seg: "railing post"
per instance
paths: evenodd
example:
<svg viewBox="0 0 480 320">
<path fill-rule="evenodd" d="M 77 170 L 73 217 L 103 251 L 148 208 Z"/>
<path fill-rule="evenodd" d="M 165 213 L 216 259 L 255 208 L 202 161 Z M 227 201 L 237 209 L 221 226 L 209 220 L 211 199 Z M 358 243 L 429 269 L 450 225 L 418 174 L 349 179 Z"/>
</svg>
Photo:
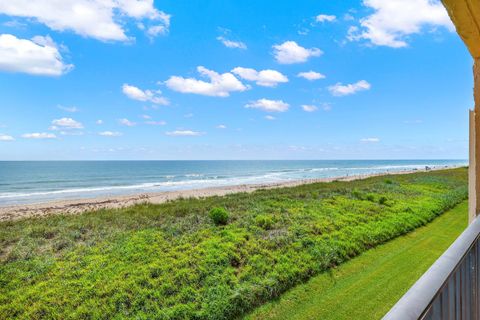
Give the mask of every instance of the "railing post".
<svg viewBox="0 0 480 320">
<path fill-rule="evenodd" d="M 469 145 L 469 217 L 469 223 L 472 223 L 479 213 L 480 205 L 480 60 L 478 57 L 474 62 L 473 72 L 474 76 L 474 96 L 475 106 L 473 111 L 470 111 L 469 130 L 469 136 L 470 140 Z"/>
<path fill-rule="evenodd" d="M 468 182 L 469 206 L 469 224 L 475 219 L 477 211 L 477 203 L 476 198 L 477 194 L 476 187 L 476 149 L 475 151 L 476 144 L 475 139 L 476 135 L 475 116 L 475 110 L 469 110 L 469 159 Z"/>
</svg>

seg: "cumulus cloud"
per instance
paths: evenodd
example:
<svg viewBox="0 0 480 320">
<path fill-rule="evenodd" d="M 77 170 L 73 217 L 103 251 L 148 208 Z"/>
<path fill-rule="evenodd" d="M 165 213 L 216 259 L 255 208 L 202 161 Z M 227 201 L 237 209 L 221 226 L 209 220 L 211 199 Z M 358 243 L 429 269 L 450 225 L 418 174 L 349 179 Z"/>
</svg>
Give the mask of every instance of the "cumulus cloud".
<svg viewBox="0 0 480 320">
<path fill-rule="evenodd" d="M 231 92 L 241 92 L 249 89 L 249 87 L 245 85 L 231 73 L 220 74 L 214 71 L 209 70 L 202 66 L 196 67 L 201 76 L 209 79 L 209 82 L 192 78 L 185 78 L 178 76 L 171 76 L 165 83 L 171 90 L 183 93 L 187 93 L 219 97 L 228 97 Z"/>
<path fill-rule="evenodd" d="M 317 15 L 315 20 L 318 22 L 322 23 L 323 22 L 332 22 L 336 20 L 336 16 L 334 15 L 319 14 L 321 15 Z"/>
<path fill-rule="evenodd" d="M 71 31 L 82 36 L 93 38 L 103 41 L 126 41 L 130 39 L 125 32 L 125 25 L 129 20 L 142 21 L 149 24 L 149 35 L 155 35 L 166 32 L 170 24 L 170 16 L 154 7 L 154 0 L 39 0 L 17 0 L 13 1 L 0 1 L 0 13 L 11 16 L 27 18 L 43 24 L 56 31 Z"/>
<path fill-rule="evenodd" d="M 218 125 L 215 127 L 218 129 L 225 129 L 228 127 L 226 125 L 222 124 Z"/>
<path fill-rule="evenodd" d="M 326 76 L 320 73 L 313 71 L 309 71 L 307 72 L 301 72 L 297 74 L 297 76 L 308 80 L 311 81 L 322 79 L 326 78 Z"/>
<path fill-rule="evenodd" d="M 22 137 L 28 139 L 55 139 L 56 137 L 56 135 L 51 133 L 25 133 L 27 134 L 23 134 Z"/>
<path fill-rule="evenodd" d="M 84 135 L 84 133 L 80 131 L 59 131 L 60 135 L 65 136 L 80 136 Z"/>
<path fill-rule="evenodd" d="M 123 84 L 122 91 L 125 95 L 131 99 L 144 102 L 151 102 L 155 104 L 164 105 L 170 104 L 167 98 L 161 96 L 161 91 L 143 90 L 135 86 L 127 84 Z"/>
<path fill-rule="evenodd" d="M 333 108 L 332 107 L 330 103 L 323 103 L 322 102 L 321 107 L 324 111 L 329 111 Z"/>
<path fill-rule="evenodd" d="M 0 141 L 13 141 L 15 140 L 12 136 L 4 134 L 0 134 Z"/>
<path fill-rule="evenodd" d="M 171 136 L 200 136 L 204 134 L 203 132 L 199 132 L 190 130 L 178 130 L 174 131 L 166 132 L 166 135 Z"/>
<path fill-rule="evenodd" d="M 312 48 L 308 49 L 300 46 L 294 41 L 287 41 L 282 44 L 276 45 L 273 46 L 274 52 L 274 56 L 277 62 L 283 64 L 290 64 L 301 63 L 306 62 L 309 58 L 321 56 L 323 53 L 320 49 L 316 48 Z"/>
<path fill-rule="evenodd" d="M 376 46 L 386 46 L 396 48 L 407 47 L 407 39 L 409 35 L 421 33 L 424 28 L 429 26 L 432 30 L 437 27 L 445 27 L 453 32 L 454 28 L 443 5 L 437 0 L 364 0 L 363 5 L 374 10 L 372 14 L 360 20 L 360 27 L 354 26 L 349 29 L 347 38 L 351 41 L 365 40 Z"/>
<path fill-rule="evenodd" d="M 276 100 L 260 99 L 250 103 L 245 106 L 247 108 L 259 109 L 268 112 L 284 112 L 288 110 L 289 108 L 289 104 L 284 102 L 281 100 Z"/>
<path fill-rule="evenodd" d="M 56 119 L 52 121 L 52 125 L 50 128 L 51 130 L 66 129 L 83 129 L 83 124 L 71 118 L 63 118 L 59 119 Z"/>
<path fill-rule="evenodd" d="M 361 91 L 369 90 L 371 88 L 371 84 L 365 80 L 361 80 L 357 82 L 356 83 L 344 85 L 340 83 L 338 83 L 334 85 L 329 87 L 328 89 L 332 95 L 337 96 L 342 96 L 351 95 Z"/>
<path fill-rule="evenodd" d="M 380 139 L 375 137 L 372 137 L 368 138 L 362 138 L 360 141 L 363 143 L 376 143 L 380 142 Z"/>
<path fill-rule="evenodd" d="M 9 34 L 0 34 L 0 70 L 8 72 L 17 72 L 35 75 L 52 76 L 59 76 L 65 74 L 73 68 L 73 65 L 65 63 L 56 45 L 50 37 L 35 36 L 32 40 L 25 39 L 21 39 Z"/>
<path fill-rule="evenodd" d="M 274 116 L 268 115 L 264 117 L 266 118 L 264 119 L 271 121 L 276 120 L 276 118 Z"/>
<path fill-rule="evenodd" d="M 57 108 L 66 112 L 73 113 L 75 113 L 79 111 L 80 110 L 76 107 L 72 106 L 73 107 L 68 107 L 60 105 L 58 105 Z"/>
<path fill-rule="evenodd" d="M 165 121 L 156 121 L 148 120 L 150 121 L 146 121 L 145 124 L 157 126 L 163 126 L 167 124 L 167 122 Z"/>
<path fill-rule="evenodd" d="M 122 133 L 118 132 L 106 131 L 101 132 L 97 133 L 101 136 L 110 137 L 118 137 L 122 135 Z"/>
<path fill-rule="evenodd" d="M 131 127 L 136 125 L 136 123 L 129 120 L 125 118 L 121 119 L 119 119 L 118 122 L 122 125 L 126 126 Z"/>
<path fill-rule="evenodd" d="M 103 124 L 103 120 L 100 119 L 95 122 L 97 125 L 102 125 Z"/>
<path fill-rule="evenodd" d="M 215 38 L 219 41 L 225 46 L 229 48 L 244 49 L 244 50 L 248 48 L 247 47 L 245 43 L 239 41 L 235 41 L 229 40 L 222 36 L 218 36 L 220 37 Z"/>
<path fill-rule="evenodd" d="M 168 32 L 168 28 L 164 25 L 156 25 L 149 27 L 147 30 L 147 35 L 148 35 L 153 38 L 153 37 L 157 37 L 157 36 L 166 34 Z"/>
<path fill-rule="evenodd" d="M 288 78 L 284 75 L 278 71 L 269 69 L 265 70 L 257 71 L 255 69 L 239 67 L 237 67 L 232 70 L 232 73 L 236 74 L 241 78 L 250 81 L 255 81 L 257 85 L 261 86 L 270 87 L 276 87 L 280 83 L 284 83 L 288 82 Z"/>
<path fill-rule="evenodd" d="M 318 107 L 317 107 L 313 105 L 302 105 L 302 109 L 306 112 L 314 112 L 318 110 Z"/>
</svg>

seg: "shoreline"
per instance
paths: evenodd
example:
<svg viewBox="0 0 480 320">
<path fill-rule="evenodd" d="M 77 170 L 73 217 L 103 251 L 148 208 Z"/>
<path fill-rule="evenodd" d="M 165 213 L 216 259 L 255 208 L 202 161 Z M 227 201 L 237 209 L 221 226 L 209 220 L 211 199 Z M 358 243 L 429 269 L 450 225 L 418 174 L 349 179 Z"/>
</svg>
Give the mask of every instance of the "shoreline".
<svg viewBox="0 0 480 320">
<path fill-rule="evenodd" d="M 301 185 L 316 183 L 326 183 L 334 181 L 351 181 L 364 179 L 372 177 L 405 174 L 453 169 L 462 166 L 443 166 L 426 169 L 408 170 L 345 176 L 325 178 L 293 180 L 292 181 L 254 184 L 246 184 L 171 191 L 156 192 L 126 195 L 66 200 L 59 200 L 30 204 L 22 204 L 0 207 L 0 222 L 17 220 L 21 219 L 63 214 L 70 215 L 79 214 L 89 211 L 94 211 L 102 209 L 116 209 L 128 207 L 137 204 L 144 203 L 159 204 L 182 198 L 204 198 L 214 196 L 222 196 L 230 194 L 246 192 L 249 193 L 261 189 L 273 189 L 287 187 L 293 187 Z"/>
</svg>

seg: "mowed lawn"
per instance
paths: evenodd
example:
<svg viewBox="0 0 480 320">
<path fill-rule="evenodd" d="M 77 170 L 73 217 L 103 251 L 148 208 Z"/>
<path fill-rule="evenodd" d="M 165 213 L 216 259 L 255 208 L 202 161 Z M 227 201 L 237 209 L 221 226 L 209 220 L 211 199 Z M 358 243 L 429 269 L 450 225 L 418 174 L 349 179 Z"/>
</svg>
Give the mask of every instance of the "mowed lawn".
<svg viewBox="0 0 480 320">
<path fill-rule="evenodd" d="M 326 320 L 357 319 L 381 319 L 396 302 L 465 229 L 468 221 L 468 205 L 466 201 L 448 211 L 429 224 L 413 232 L 370 250 L 332 270 L 315 277 L 308 282 L 298 286 L 284 294 L 276 301 L 264 305 L 245 318 L 249 320 L 288 319 L 294 320 L 319 319 Z"/>
<path fill-rule="evenodd" d="M 467 198 L 467 168 L 400 175 L 382 176 L 348 182 L 319 183 L 202 199 L 182 199 L 158 205 L 144 204 L 116 210 L 103 210 L 72 216 L 62 215 L 0 223 L 0 319 L 209 319 L 216 320 L 237 318 L 262 304 L 278 297 L 290 289 L 365 252 L 427 224 Z M 335 304 L 339 297 L 331 296 L 332 302 L 324 304 L 326 308 L 356 315 L 369 305 L 355 300 L 370 292 L 370 305 L 385 304 L 385 296 L 375 295 L 383 288 L 391 285 L 389 277 L 400 268 L 411 269 L 416 259 L 410 257 L 390 266 L 391 272 L 374 271 L 388 278 L 367 284 L 352 280 L 352 288 L 345 289 L 347 305 Z M 211 212 L 227 213 L 221 224 L 215 223 Z M 373 263 L 372 270 L 376 270 L 375 261 L 367 258 L 366 263 Z M 392 287 L 398 298 L 402 290 Z"/>
</svg>

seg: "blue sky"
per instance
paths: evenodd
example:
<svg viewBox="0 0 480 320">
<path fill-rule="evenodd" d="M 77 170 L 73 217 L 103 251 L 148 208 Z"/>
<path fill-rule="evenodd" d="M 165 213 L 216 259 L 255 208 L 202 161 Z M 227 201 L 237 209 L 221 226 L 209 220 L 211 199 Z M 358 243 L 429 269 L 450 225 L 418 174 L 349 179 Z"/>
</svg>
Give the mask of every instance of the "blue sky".
<svg viewBox="0 0 480 320">
<path fill-rule="evenodd" d="M 38 0 L 34 6 L 26 0 L 0 2 L 0 160 L 95 159 L 399 159 L 468 158 L 468 108 L 473 107 L 471 66 L 472 60 L 438 1 L 418 0 L 312 1 L 234 1 Z"/>
</svg>

